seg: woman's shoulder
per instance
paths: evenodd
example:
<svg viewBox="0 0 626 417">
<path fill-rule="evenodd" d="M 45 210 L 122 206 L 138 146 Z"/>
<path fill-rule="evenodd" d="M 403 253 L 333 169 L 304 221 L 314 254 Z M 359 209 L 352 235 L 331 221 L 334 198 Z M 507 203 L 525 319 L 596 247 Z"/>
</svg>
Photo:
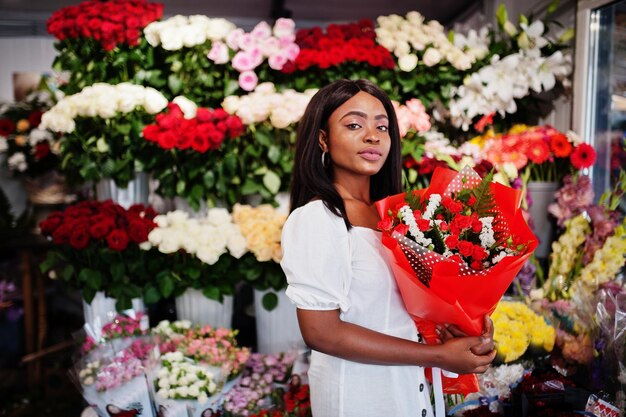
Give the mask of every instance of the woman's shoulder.
<svg viewBox="0 0 626 417">
<path fill-rule="evenodd" d="M 311 201 L 304 205 L 296 209 L 290 213 L 284 227 L 289 228 L 305 229 L 312 228 L 320 230 L 318 231 L 328 230 L 332 230 L 337 234 L 341 234 L 347 231 L 345 224 L 342 217 L 338 216 L 328 209 L 322 200 L 317 199 Z"/>
</svg>

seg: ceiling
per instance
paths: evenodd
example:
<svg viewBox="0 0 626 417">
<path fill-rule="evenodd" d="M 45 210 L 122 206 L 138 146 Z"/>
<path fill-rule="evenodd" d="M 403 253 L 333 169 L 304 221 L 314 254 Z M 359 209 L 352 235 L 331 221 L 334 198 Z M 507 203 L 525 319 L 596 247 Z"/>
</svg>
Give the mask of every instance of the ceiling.
<svg viewBox="0 0 626 417">
<path fill-rule="evenodd" d="M 450 24 L 481 8 L 482 1 L 460 0 L 306 0 L 162 0 L 165 16 L 201 14 L 213 17 L 226 17 L 245 29 L 251 28 L 256 22 L 282 16 L 291 16 L 299 27 L 306 27 L 331 21 L 352 21 L 364 18 L 373 18 L 393 13 L 403 15 L 412 10 L 416 10 L 425 15 L 427 19 L 435 19 L 445 25 Z M 0 36 L 39 36 L 46 35 L 45 22 L 52 12 L 62 7 L 79 3 L 79 0 L 0 0 Z"/>
</svg>

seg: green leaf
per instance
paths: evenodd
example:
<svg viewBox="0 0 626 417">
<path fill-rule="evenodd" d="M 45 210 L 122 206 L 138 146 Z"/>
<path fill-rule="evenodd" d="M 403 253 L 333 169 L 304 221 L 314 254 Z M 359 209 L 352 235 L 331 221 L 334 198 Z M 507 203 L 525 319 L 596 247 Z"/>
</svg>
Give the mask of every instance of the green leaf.
<svg viewBox="0 0 626 417">
<path fill-rule="evenodd" d="M 268 171 L 263 177 L 263 184 L 272 194 L 276 194 L 280 190 L 281 182 L 280 178 L 277 174 L 272 171 Z"/>
<path fill-rule="evenodd" d="M 206 287 L 208 288 L 204 288 L 202 292 L 207 298 L 219 301 L 221 302 L 223 298 L 220 292 L 219 288 L 215 287 Z"/>
<path fill-rule="evenodd" d="M 161 297 L 159 292 L 154 286 L 150 285 L 144 290 L 143 299 L 146 304 L 153 304 L 159 301 Z"/>
<path fill-rule="evenodd" d="M 263 296 L 262 300 L 262 304 L 264 308 L 268 311 L 272 311 L 273 310 L 277 307 L 278 303 L 278 299 L 277 295 L 273 292 L 268 292 Z"/>
<path fill-rule="evenodd" d="M 174 283 L 171 278 L 169 272 L 165 271 L 157 275 L 157 279 L 161 295 L 165 298 L 169 297 L 172 293 L 174 289 Z"/>
<path fill-rule="evenodd" d="M 91 303 L 93 300 L 97 291 L 92 289 L 87 288 L 84 288 L 83 287 L 82 292 L 83 297 L 87 304 L 91 304 Z"/>
<path fill-rule="evenodd" d="M 547 8 L 546 13 L 546 15 L 549 15 L 555 12 L 559 6 L 560 0 L 553 0 Z"/>
<path fill-rule="evenodd" d="M 184 271 L 184 272 L 187 276 L 193 280 L 197 280 L 200 276 L 201 274 L 201 270 L 197 268 L 191 267 L 187 267 Z"/>
<path fill-rule="evenodd" d="M 234 94 L 239 88 L 239 84 L 237 80 L 228 80 L 228 82 L 226 83 L 224 92 L 226 97 L 227 96 L 234 95 Z"/>
<path fill-rule="evenodd" d="M 494 173 L 492 169 L 472 191 L 472 193 L 476 199 L 474 206 L 474 208 L 479 217 L 484 217 L 495 216 L 495 211 L 496 205 L 494 196 L 490 190 L 490 186 L 493 179 Z"/>
<path fill-rule="evenodd" d="M 73 265 L 66 265 L 61 273 L 61 277 L 66 281 L 69 281 L 72 277 L 74 274 L 75 270 Z"/>
<path fill-rule="evenodd" d="M 122 281 L 126 274 L 126 269 L 124 264 L 122 263 L 115 263 L 111 265 L 110 269 L 111 275 L 114 281 Z"/>
<path fill-rule="evenodd" d="M 182 179 L 181 179 L 177 182 L 176 187 L 176 193 L 179 195 L 183 195 L 186 187 L 186 184 L 184 180 Z"/>
<path fill-rule="evenodd" d="M 79 276 L 79 280 L 85 283 L 87 288 L 93 289 L 93 290 L 97 291 L 101 290 L 103 281 L 104 279 L 103 275 L 100 271 L 88 268 L 85 268 L 80 271 Z"/>
<path fill-rule="evenodd" d="M 49 251 L 46 256 L 46 259 L 41 263 L 39 267 L 41 272 L 44 273 L 48 272 L 56 263 L 57 261 L 57 253 L 54 251 Z"/>
<path fill-rule="evenodd" d="M 183 85 L 182 80 L 175 75 L 174 74 L 170 74 L 168 78 L 168 86 L 169 88 L 172 92 L 172 94 L 177 95 L 181 90 Z"/>
<path fill-rule="evenodd" d="M 206 188 L 209 189 L 213 188 L 213 187 L 215 183 L 215 175 L 213 171 L 209 170 L 204 174 L 203 179 L 203 181 Z"/>
<path fill-rule="evenodd" d="M 280 150 L 277 146 L 273 145 L 269 148 L 267 155 L 269 160 L 273 163 L 277 163 L 280 158 L 281 154 Z"/>
<path fill-rule="evenodd" d="M 246 181 L 243 185 L 241 189 L 241 194 L 244 195 L 250 195 L 255 194 L 260 192 L 261 186 L 256 180 L 250 179 L 246 179 Z"/>
<path fill-rule="evenodd" d="M 529 21 L 527 17 L 525 15 L 521 14 L 519 18 L 519 22 L 524 24 L 527 25 L 528 25 Z"/>
</svg>

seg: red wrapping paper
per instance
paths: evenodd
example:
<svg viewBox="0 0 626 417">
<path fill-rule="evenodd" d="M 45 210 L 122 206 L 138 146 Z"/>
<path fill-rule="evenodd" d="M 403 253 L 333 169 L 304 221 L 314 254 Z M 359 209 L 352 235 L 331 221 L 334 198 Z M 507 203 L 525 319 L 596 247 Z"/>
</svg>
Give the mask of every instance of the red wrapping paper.
<svg viewBox="0 0 626 417">
<path fill-rule="evenodd" d="M 429 344 L 436 344 L 437 336 L 435 330 L 436 324 L 448 323 L 456 325 L 467 334 L 477 336 L 481 334 L 483 329 L 483 315 L 492 313 L 504 293 L 538 244 L 537 239 L 530 230 L 519 207 L 522 192 L 493 182 L 490 187 L 495 199 L 501 221 L 506 222 L 512 235 L 520 236 L 528 244 L 526 252 L 517 256 L 507 256 L 495 265 L 480 273 L 460 276 L 460 266 L 453 261 L 440 261 L 433 266 L 431 279 L 428 287 L 418 279 L 405 254 L 396 240 L 388 234 L 383 233 L 382 241 L 388 253 L 392 269 L 406 308 L 414 320 L 420 332 Z M 459 174 L 455 171 L 443 168 L 436 168 L 429 188 L 413 191 L 428 198 L 433 192 L 443 195 L 450 182 Z M 444 393 L 460 393 L 467 394 L 479 390 L 476 376 L 472 374 L 451 378 L 443 377 Z M 391 209 L 404 201 L 405 192 L 382 200 L 375 203 L 382 220 Z"/>
</svg>

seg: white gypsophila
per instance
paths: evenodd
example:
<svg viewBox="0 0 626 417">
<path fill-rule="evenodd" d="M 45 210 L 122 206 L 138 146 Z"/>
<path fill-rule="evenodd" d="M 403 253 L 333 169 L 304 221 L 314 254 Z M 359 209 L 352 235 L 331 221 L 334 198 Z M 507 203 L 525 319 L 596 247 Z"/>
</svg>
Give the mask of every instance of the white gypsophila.
<svg viewBox="0 0 626 417">
<path fill-rule="evenodd" d="M 30 146 L 35 146 L 37 143 L 47 141 L 53 141 L 53 136 L 49 131 L 38 128 L 34 128 L 30 133 L 28 138 Z"/>
<path fill-rule="evenodd" d="M 442 199 L 440 194 L 431 194 L 425 211 L 424 210 L 423 218 L 429 220 L 431 220 L 433 215 L 434 215 L 435 210 L 439 207 L 441 200 Z"/>
<path fill-rule="evenodd" d="M 504 258 L 509 255 L 506 250 L 502 250 L 493 258 L 492 262 L 494 265 L 499 262 Z"/>
<path fill-rule="evenodd" d="M 409 232 L 414 238 L 417 243 L 425 247 L 429 247 L 432 243 L 432 239 L 426 238 L 422 231 L 418 228 L 415 217 L 411 208 L 407 204 L 399 210 L 402 216 L 402 220 L 409 228 Z"/>
<path fill-rule="evenodd" d="M 17 152 L 10 157 L 8 158 L 7 162 L 10 169 L 15 170 L 22 172 L 26 171 L 27 167 L 26 159 L 25 155 L 21 152 Z"/>
<path fill-rule="evenodd" d="M 193 119 L 196 115 L 198 106 L 194 102 L 187 98 L 183 96 L 176 96 L 172 101 L 179 106 L 182 112 L 183 112 L 184 118 L 189 119 Z"/>
<path fill-rule="evenodd" d="M 496 243 L 495 240 L 493 228 L 493 223 L 494 217 L 482 217 L 478 219 L 482 224 L 481 231 L 479 237 L 482 247 L 488 250 L 492 245 Z"/>
</svg>

